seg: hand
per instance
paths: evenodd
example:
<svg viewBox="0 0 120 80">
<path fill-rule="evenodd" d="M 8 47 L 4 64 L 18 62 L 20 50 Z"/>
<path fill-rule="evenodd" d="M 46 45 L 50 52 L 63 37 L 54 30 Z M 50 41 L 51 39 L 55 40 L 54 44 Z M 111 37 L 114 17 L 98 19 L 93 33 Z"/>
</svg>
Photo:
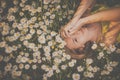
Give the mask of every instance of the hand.
<svg viewBox="0 0 120 80">
<path fill-rule="evenodd" d="M 81 19 L 80 18 L 78 22 L 77 20 L 77 23 L 69 29 L 69 35 L 71 35 L 78 31 L 82 28 L 83 25 L 85 25 L 84 22 L 86 21 L 82 20 L 85 18 Z"/>
<path fill-rule="evenodd" d="M 61 29 L 60 33 L 62 37 L 62 38 L 66 38 L 69 37 L 80 29 L 84 24 L 82 23 L 84 23 L 82 19 L 78 21 L 75 23 L 74 21 L 74 25 L 72 22 L 70 22 L 62 28 Z"/>
<path fill-rule="evenodd" d="M 69 35 L 69 27 L 70 27 L 69 24 L 65 25 L 64 27 L 61 28 L 60 32 L 62 38 L 64 38 L 64 39 L 71 36 Z M 69 26 L 69 27 L 68 27 Z"/>
</svg>

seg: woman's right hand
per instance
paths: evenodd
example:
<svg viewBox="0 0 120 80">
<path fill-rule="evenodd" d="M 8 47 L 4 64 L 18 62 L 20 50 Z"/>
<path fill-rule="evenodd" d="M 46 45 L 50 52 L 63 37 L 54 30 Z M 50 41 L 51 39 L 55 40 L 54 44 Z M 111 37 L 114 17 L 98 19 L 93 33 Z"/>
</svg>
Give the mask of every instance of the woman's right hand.
<svg viewBox="0 0 120 80">
<path fill-rule="evenodd" d="M 70 22 L 62 28 L 61 29 L 60 33 L 61 33 L 62 38 L 66 38 L 69 37 L 79 30 L 80 30 L 83 25 L 84 25 L 84 21 L 81 19 L 75 23 L 74 24 Z"/>
</svg>

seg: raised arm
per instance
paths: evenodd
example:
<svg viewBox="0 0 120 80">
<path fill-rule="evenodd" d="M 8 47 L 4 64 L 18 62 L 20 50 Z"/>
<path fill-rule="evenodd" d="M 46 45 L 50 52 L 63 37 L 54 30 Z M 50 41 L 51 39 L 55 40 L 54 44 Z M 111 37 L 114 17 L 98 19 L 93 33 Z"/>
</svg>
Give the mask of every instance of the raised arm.
<svg viewBox="0 0 120 80">
<path fill-rule="evenodd" d="M 87 11 L 92 4 L 93 6 L 93 2 L 94 4 L 96 0 L 82 0 L 78 8 L 70 22 L 72 25 L 76 25 L 75 24 L 83 15 L 86 11 L 86 9 Z"/>
<path fill-rule="evenodd" d="M 64 26 L 64 28 L 62 28 L 61 32 L 61 36 L 64 38 L 69 36 L 68 33 L 69 31 L 68 30 L 73 27 L 74 27 L 74 24 L 75 26 L 77 22 L 83 15 L 87 10 L 88 9 L 89 9 L 89 6 L 90 8 L 93 4 L 93 2 L 94 4 L 96 0 L 82 0 L 78 8 L 73 17 L 67 24 L 67 25 Z M 88 10 L 89 11 L 91 10 Z"/>
<path fill-rule="evenodd" d="M 98 22 L 107 21 L 120 21 L 120 8 L 114 8 L 112 9 L 111 9 L 99 12 L 95 14 L 85 17 L 80 19 L 74 27 L 69 30 L 69 34 L 72 34 L 78 30 L 84 25 L 86 24 Z"/>
</svg>

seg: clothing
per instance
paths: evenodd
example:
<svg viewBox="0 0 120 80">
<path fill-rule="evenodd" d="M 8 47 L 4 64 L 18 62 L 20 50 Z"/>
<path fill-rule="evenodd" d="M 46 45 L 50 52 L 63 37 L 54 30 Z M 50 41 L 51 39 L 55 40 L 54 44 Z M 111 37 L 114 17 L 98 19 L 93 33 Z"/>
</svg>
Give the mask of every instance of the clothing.
<svg viewBox="0 0 120 80">
<path fill-rule="evenodd" d="M 109 7 L 120 6 L 120 0 L 96 0 L 97 4 L 103 4 Z"/>
</svg>

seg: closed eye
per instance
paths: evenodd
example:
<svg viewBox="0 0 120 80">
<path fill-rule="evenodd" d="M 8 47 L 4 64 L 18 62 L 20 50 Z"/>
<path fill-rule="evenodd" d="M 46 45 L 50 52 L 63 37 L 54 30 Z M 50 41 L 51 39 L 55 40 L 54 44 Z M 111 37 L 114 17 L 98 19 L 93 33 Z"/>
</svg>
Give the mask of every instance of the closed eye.
<svg viewBox="0 0 120 80">
<path fill-rule="evenodd" d="M 76 38 L 74 39 L 76 43 L 77 42 L 78 42 Z"/>
<path fill-rule="evenodd" d="M 78 43 L 78 40 L 76 38 L 72 41 L 76 44 Z"/>
</svg>

